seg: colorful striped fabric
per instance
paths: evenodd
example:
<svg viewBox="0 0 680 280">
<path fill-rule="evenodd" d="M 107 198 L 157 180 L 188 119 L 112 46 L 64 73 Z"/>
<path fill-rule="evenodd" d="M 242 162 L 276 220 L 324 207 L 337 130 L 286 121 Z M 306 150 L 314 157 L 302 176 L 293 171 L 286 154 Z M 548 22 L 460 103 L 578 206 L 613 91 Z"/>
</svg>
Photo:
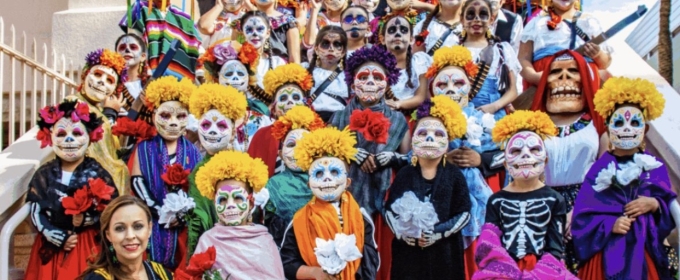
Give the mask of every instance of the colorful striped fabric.
<svg viewBox="0 0 680 280">
<path fill-rule="evenodd" d="M 198 50 L 201 44 L 198 32 L 190 16 L 174 6 L 168 7 L 164 16 L 159 9 L 154 7 L 150 14 L 148 11 L 148 2 L 142 1 L 134 4 L 132 15 L 132 28 L 142 34 L 148 45 L 148 49 L 147 53 L 150 69 L 155 70 L 163 57 L 170 47 L 172 41 L 177 38 L 180 42 L 180 46 L 164 75 L 171 75 L 181 78 L 186 77 L 193 80 L 195 77 L 196 64 L 199 54 Z M 127 33 L 127 15 L 120 21 L 119 26 Z"/>
</svg>

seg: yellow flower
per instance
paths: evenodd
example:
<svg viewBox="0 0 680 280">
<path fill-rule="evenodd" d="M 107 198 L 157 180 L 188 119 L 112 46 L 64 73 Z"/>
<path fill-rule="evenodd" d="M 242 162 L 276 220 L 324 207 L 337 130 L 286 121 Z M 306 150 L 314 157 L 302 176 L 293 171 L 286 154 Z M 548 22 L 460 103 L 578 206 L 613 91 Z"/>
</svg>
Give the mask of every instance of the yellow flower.
<svg viewBox="0 0 680 280">
<path fill-rule="evenodd" d="M 306 106 L 295 106 L 278 119 L 272 126 L 272 135 L 276 140 L 281 141 L 289 131 L 296 129 L 304 129 L 308 131 L 313 131 L 317 129 L 325 127 L 325 123 L 323 121 L 316 113 Z"/>
<path fill-rule="evenodd" d="M 277 90 L 283 85 L 292 83 L 297 85 L 301 88 L 303 92 L 308 92 L 313 87 L 313 78 L 307 71 L 307 70 L 298 64 L 287 64 L 268 71 L 265 75 L 263 81 L 265 93 L 269 96 L 274 96 Z"/>
<path fill-rule="evenodd" d="M 212 199 L 215 194 L 215 187 L 219 181 L 232 179 L 245 183 L 252 188 L 255 193 L 259 192 L 265 186 L 268 179 L 268 168 L 260 158 L 253 159 L 246 153 L 235 151 L 221 151 L 212 157 L 206 164 L 199 168 L 196 174 L 196 185 L 199 191 L 204 197 Z"/>
<path fill-rule="evenodd" d="M 543 112 L 523 110 L 518 110 L 511 114 L 504 117 L 498 121 L 492 131 L 492 135 L 493 141 L 499 144 L 504 149 L 505 142 L 511 138 L 515 134 L 521 131 L 531 131 L 537 134 L 544 140 L 548 137 L 557 135 L 557 129 L 548 115 Z"/>
<path fill-rule="evenodd" d="M 606 81 L 602 88 L 596 92 L 594 99 L 595 110 L 607 120 L 615 110 L 617 105 L 629 103 L 638 105 L 642 111 L 646 122 L 652 121 L 662 115 L 665 105 L 665 100 L 663 96 L 657 89 L 653 83 L 647 80 L 637 78 L 633 79 L 622 77 L 612 77 Z"/>
<path fill-rule="evenodd" d="M 190 101 L 190 97 L 196 86 L 189 79 L 185 78 L 180 81 L 178 81 L 176 77 L 170 76 L 164 76 L 153 81 L 148 85 L 145 91 L 148 106 L 152 108 L 158 108 L 163 103 L 169 101 L 178 101 L 188 107 Z"/>
<path fill-rule="evenodd" d="M 355 136 L 347 129 L 341 131 L 334 127 L 322 128 L 305 135 L 298 143 L 294 151 L 294 156 L 299 167 L 304 171 L 308 170 L 314 160 L 323 157 L 336 157 L 348 163 L 353 159 L 357 152 L 355 146 L 357 142 Z"/>
<path fill-rule="evenodd" d="M 471 79 L 476 75 L 478 70 L 476 64 L 474 64 L 471 52 L 466 48 L 462 46 L 455 46 L 451 47 L 443 47 L 434 52 L 433 58 L 433 62 L 425 75 L 429 78 L 434 78 L 441 69 L 448 66 L 456 66 L 462 68 Z"/>
<path fill-rule="evenodd" d="M 245 116 L 247 108 L 247 101 L 245 95 L 236 89 L 230 86 L 224 86 L 219 84 L 207 83 L 195 89 L 190 99 L 190 113 L 199 118 L 208 111 L 212 109 L 216 109 L 223 115 L 233 121 L 243 118 Z"/>
<path fill-rule="evenodd" d="M 442 120 L 446 128 L 450 140 L 463 137 L 467 130 L 467 122 L 460 105 L 445 95 L 439 95 L 432 98 L 433 105 L 430 109 L 430 116 L 438 118 Z"/>
</svg>

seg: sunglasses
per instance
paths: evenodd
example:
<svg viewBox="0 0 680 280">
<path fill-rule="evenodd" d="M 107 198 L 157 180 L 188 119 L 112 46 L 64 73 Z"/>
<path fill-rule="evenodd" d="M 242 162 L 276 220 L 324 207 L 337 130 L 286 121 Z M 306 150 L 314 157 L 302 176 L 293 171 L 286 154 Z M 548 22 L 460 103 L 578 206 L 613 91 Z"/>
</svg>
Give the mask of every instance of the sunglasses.
<svg viewBox="0 0 680 280">
<path fill-rule="evenodd" d="M 355 17 L 351 15 L 348 15 L 343 19 L 344 23 L 349 24 L 350 24 L 354 21 L 355 21 L 359 24 L 362 24 L 367 22 L 367 18 L 366 17 L 362 15 L 358 15 Z"/>
</svg>

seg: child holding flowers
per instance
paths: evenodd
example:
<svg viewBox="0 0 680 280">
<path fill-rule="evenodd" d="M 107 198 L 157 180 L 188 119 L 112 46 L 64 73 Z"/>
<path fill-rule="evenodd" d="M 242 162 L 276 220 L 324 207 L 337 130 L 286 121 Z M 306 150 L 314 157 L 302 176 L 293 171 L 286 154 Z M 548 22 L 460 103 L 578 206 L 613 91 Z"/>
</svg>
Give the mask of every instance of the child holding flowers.
<svg viewBox="0 0 680 280">
<path fill-rule="evenodd" d="M 74 279 L 87 268 L 87 258 L 98 249 L 97 240 L 99 215 L 109 201 L 118 196 L 112 177 L 96 160 L 85 155 L 89 145 L 102 139 L 102 118 L 90 112 L 89 105 L 84 102 L 66 100 L 55 106 L 47 106 L 40 111 L 38 139 L 41 143 L 41 149 L 51 145 L 57 157 L 41 166 L 35 173 L 29 184 L 29 190 L 25 202 L 31 206 L 31 220 L 39 232 L 34 243 L 24 279 Z"/>
</svg>

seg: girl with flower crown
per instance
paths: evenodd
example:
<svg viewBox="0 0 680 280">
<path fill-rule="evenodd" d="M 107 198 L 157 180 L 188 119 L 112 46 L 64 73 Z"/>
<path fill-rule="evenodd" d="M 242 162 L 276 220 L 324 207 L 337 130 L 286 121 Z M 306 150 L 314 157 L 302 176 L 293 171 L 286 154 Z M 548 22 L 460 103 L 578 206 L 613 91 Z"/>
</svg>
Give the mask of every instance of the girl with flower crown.
<svg viewBox="0 0 680 280">
<path fill-rule="evenodd" d="M 137 144 L 137 149 L 132 157 L 132 184 L 135 195 L 145 201 L 154 215 L 151 239 L 149 243 L 148 256 L 150 260 L 157 262 L 172 270 L 176 268 L 186 253 L 186 225 L 185 216 L 195 205 L 194 201 L 186 196 L 187 188 L 187 176 L 200 160 L 201 156 L 197 147 L 183 136 L 188 122 L 189 113 L 187 109 L 190 97 L 195 88 L 192 82 L 186 78 L 179 81 L 173 76 L 165 76 L 151 82 L 146 90 L 147 105 L 154 113 L 154 122 L 158 135 Z"/>
<path fill-rule="evenodd" d="M 38 232 L 33 246 L 24 279 L 74 279 L 87 268 L 87 261 L 91 254 L 97 252 L 98 246 L 97 242 L 99 215 L 109 201 L 118 196 L 112 176 L 96 160 L 86 155 L 89 145 L 101 140 L 103 136 L 103 118 L 91 112 L 87 103 L 73 100 L 65 100 L 60 104 L 42 108 L 38 122 L 39 131 L 36 138 L 41 142 L 41 149 L 51 145 L 57 158 L 42 165 L 35 173 L 29 184 L 29 189 L 26 199 L 31 211 L 31 219 Z"/>
<path fill-rule="evenodd" d="M 286 279 L 376 279 L 376 273 L 380 263 L 377 252 L 377 246 L 374 240 L 374 227 L 370 217 L 347 189 L 354 182 L 348 177 L 349 162 L 354 160 L 356 140 L 349 130 L 340 131 L 335 128 L 322 128 L 309 133 L 302 138 L 294 150 L 296 164 L 309 175 L 308 185 L 314 196 L 294 216 L 286 231 L 280 252 Z"/>
<path fill-rule="evenodd" d="M 463 31 L 460 16 L 461 18 L 462 0 L 440 0 L 433 11 L 422 21 L 418 22 L 414 29 L 415 38 L 414 49 L 415 52 L 423 51 L 432 56 L 439 47 L 459 45 L 460 37 Z"/>
<path fill-rule="evenodd" d="M 662 161 L 646 152 L 644 147 L 645 135 L 649 122 L 662 115 L 665 104 L 665 100 L 654 84 L 646 80 L 623 78 L 610 78 L 596 94 L 594 100 L 596 112 L 605 117 L 611 148 L 591 166 L 575 203 L 571 229 L 575 247 L 576 256 L 580 263 L 579 275 L 580 279 L 671 279 L 668 256 L 664 250 L 663 240 L 676 226 L 670 210 L 671 203 L 675 201 L 677 196 L 673 191 L 667 170 Z"/>
<path fill-rule="evenodd" d="M 293 15 L 281 12 L 276 9 L 278 2 L 277 0 L 259 0 L 254 2 L 258 10 L 265 14 L 268 18 L 269 24 L 271 28 L 271 33 L 268 41 L 272 54 L 281 57 L 290 63 L 300 63 L 300 32 L 297 26 L 297 20 Z"/>
<path fill-rule="evenodd" d="M 541 112 L 519 110 L 500 120 L 492 130 L 493 140 L 504 150 L 506 171 L 514 179 L 508 186 L 492 195 L 488 200 L 485 221 L 481 234 L 478 240 L 475 259 L 479 268 L 471 279 L 578 279 L 567 270 L 562 261 L 564 249 L 564 226 L 566 218 L 566 204 L 563 197 L 540 180 L 548 157 L 543 140 L 556 135 L 557 130 L 547 114 Z"/>
<path fill-rule="evenodd" d="M 261 160 L 251 158 L 245 153 L 234 151 L 220 151 L 196 172 L 196 186 L 203 198 L 211 201 L 218 220 L 212 227 L 200 236 L 195 253 L 191 258 L 187 267 L 180 269 L 175 273 L 178 279 L 284 279 L 282 263 L 276 246 L 266 227 L 251 223 L 251 215 L 254 209 L 262 206 L 266 199 L 267 168 Z"/>
<path fill-rule="evenodd" d="M 385 204 L 385 216 L 395 235 L 392 245 L 392 254 L 391 279 L 465 279 L 464 248 L 462 230 L 470 220 L 470 199 L 465 178 L 458 167 L 446 163 L 445 156 L 449 141 L 465 136 L 466 126 L 465 117 L 459 105 L 446 96 L 436 96 L 431 100 L 427 100 L 421 104 L 415 112 L 416 126 L 412 137 L 413 159 L 413 166 L 403 167 L 395 177 Z"/>
<path fill-rule="evenodd" d="M 244 45 L 249 44 L 255 48 L 248 48 L 239 53 L 239 59 L 244 63 L 248 62 L 251 73 L 255 76 L 255 82 L 251 81 L 252 85 L 257 85 L 262 89 L 264 88 L 263 81 L 265 74 L 270 70 L 286 64 L 285 60 L 279 56 L 274 54 L 270 44 L 272 28 L 269 22 L 268 16 L 264 13 L 259 11 L 249 11 L 244 14 L 239 23 L 239 28 L 240 32 L 244 38 Z M 250 94 L 253 95 L 255 89 L 251 87 Z M 269 103 L 270 99 L 264 102 Z"/>
<path fill-rule="evenodd" d="M 191 256 L 194 252 L 200 236 L 218 222 L 212 197 L 203 197 L 196 185 L 196 175 L 199 169 L 208 162 L 218 152 L 234 149 L 234 143 L 238 134 L 236 124 L 240 120 L 247 114 L 247 102 L 245 96 L 234 87 L 215 84 L 203 84 L 192 93 L 189 102 L 189 106 L 191 114 L 198 117 L 198 135 L 200 144 L 205 153 L 202 160 L 196 164 L 188 178 L 188 196 L 192 198 L 196 205 L 187 222 L 188 231 L 187 256 Z"/>
</svg>

